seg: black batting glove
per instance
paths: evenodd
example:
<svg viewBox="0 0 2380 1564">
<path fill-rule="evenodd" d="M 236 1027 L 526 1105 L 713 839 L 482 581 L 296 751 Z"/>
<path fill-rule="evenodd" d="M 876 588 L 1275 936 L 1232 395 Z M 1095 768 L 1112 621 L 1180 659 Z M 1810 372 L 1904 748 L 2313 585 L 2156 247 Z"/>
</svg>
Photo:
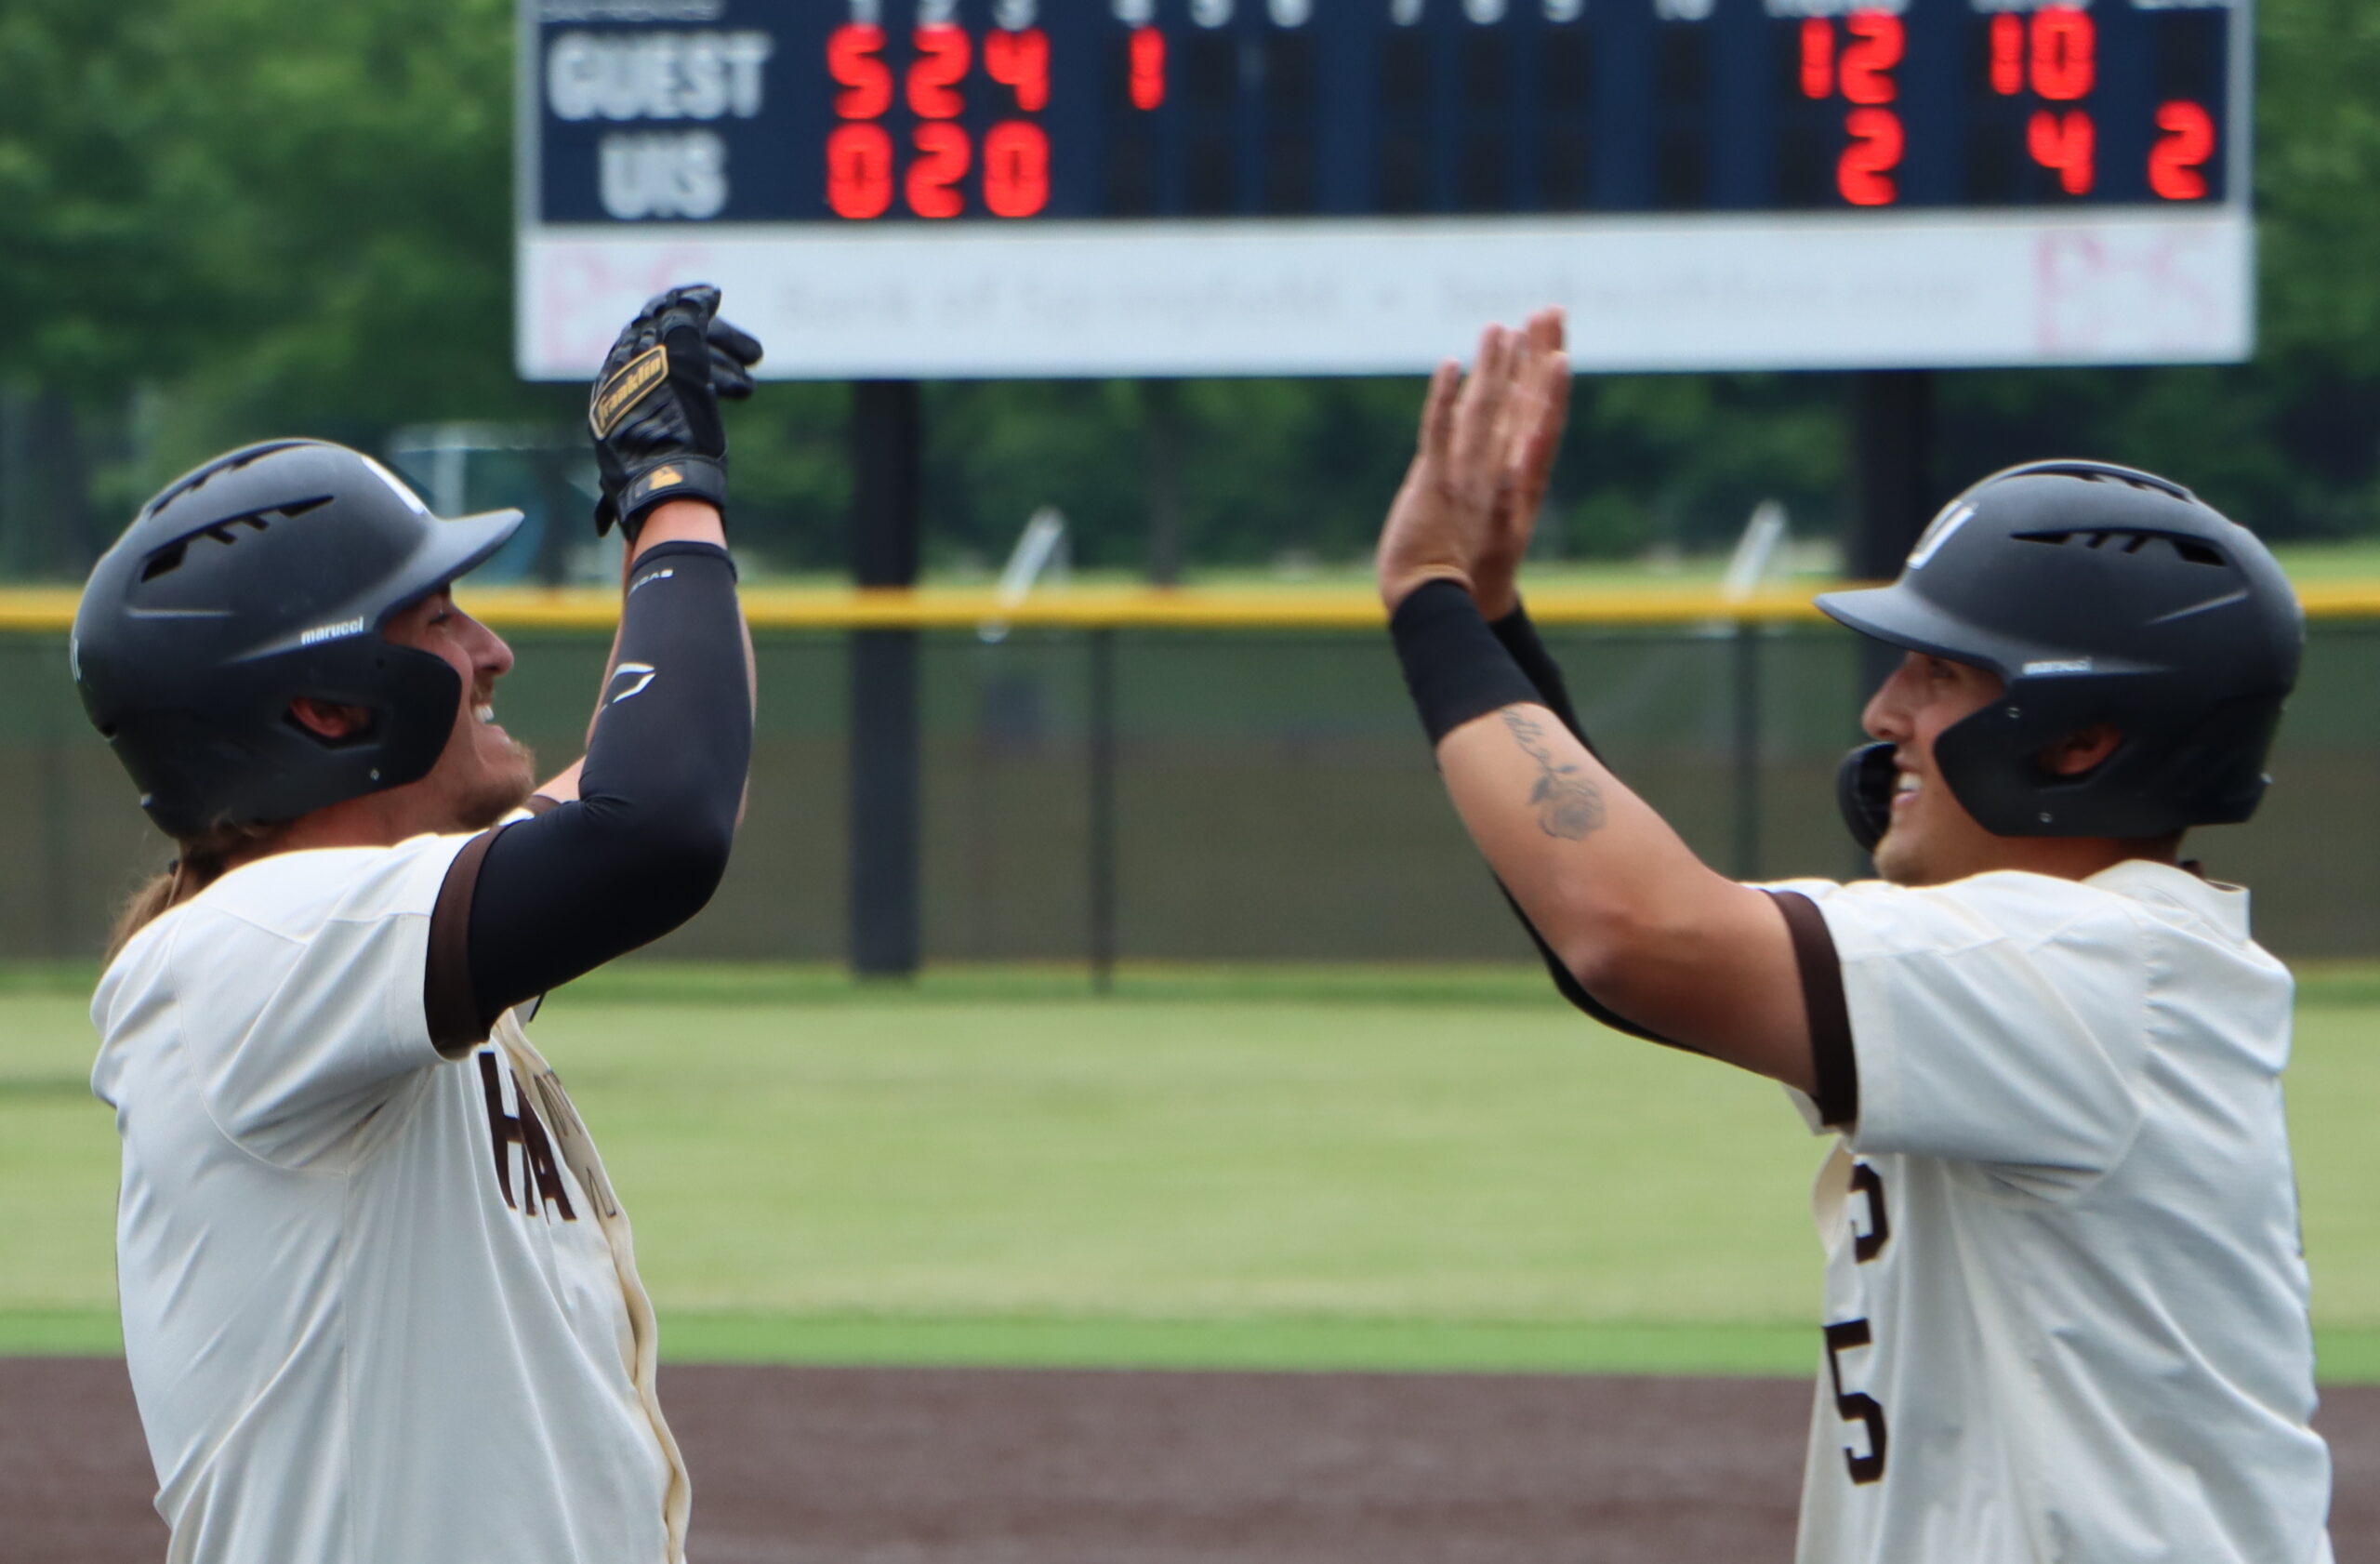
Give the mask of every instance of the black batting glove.
<svg viewBox="0 0 2380 1564">
<path fill-rule="evenodd" d="M 675 498 L 701 499 L 723 510 L 726 491 L 726 440 L 717 401 L 749 397 L 754 384 L 748 369 L 762 357 L 759 341 L 716 316 L 721 292 L 709 285 L 694 285 L 655 295 L 623 330 L 607 356 L 591 395 L 588 417 L 602 489 L 594 518 L 600 537 L 617 520 L 632 544 L 647 513 L 659 503 Z"/>
</svg>

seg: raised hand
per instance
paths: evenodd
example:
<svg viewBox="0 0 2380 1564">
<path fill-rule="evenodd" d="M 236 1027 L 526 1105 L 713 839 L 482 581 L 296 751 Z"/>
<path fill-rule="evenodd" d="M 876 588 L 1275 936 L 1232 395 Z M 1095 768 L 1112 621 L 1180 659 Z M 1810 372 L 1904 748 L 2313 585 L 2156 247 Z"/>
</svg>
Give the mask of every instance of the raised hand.
<svg viewBox="0 0 2380 1564">
<path fill-rule="evenodd" d="M 1522 333 L 1492 325 L 1483 334 L 1473 370 L 1466 378 L 1453 364 L 1442 364 L 1433 378 L 1415 456 L 1384 525 L 1375 562 L 1380 592 L 1392 612 L 1416 587 L 1432 578 L 1451 578 L 1474 593 L 1501 593 L 1501 613 L 1510 611 L 1514 573 L 1534 525 L 1566 415 L 1568 372 L 1558 311 L 1541 311 Z"/>
<path fill-rule="evenodd" d="M 1567 422 L 1571 377 L 1565 344 L 1565 321 L 1562 310 L 1549 307 L 1532 315 L 1519 335 L 1511 367 L 1512 384 L 1499 437 L 1505 463 L 1496 506 L 1470 572 L 1474 597 L 1484 616 L 1492 621 L 1511 613 L 1518 602 L 1516 577 L 1537 525 Z"/>
<path fill-rule="evenodd" d="M 726 491 L 726 437 L 717 403 L 749 396 L 754 386 L 748 368 L 761 357 L 758 340 L 715 316 L 721 295 L 715 287 L 698 285 L 670 290 L 651 298 L 616 338 L 590 395 L 588 418 L 603 492 L 595 515 L 599 535 L 618 520 L 633 542 L 644 514 L 668 499 L 697 499 L 722 509 Z"/>
</svg>

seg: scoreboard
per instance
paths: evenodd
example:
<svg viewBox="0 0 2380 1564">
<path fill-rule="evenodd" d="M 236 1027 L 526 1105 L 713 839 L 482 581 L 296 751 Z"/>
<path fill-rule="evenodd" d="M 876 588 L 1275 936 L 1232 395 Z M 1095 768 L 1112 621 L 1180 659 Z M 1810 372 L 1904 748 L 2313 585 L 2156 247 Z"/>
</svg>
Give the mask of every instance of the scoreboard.
<svg viewBox="0 0 2380 1564">
<path fill-rule="evenodd" d="M 523 0 L 520 29 L 520 361 L 532 378 L 585 376 L 627 311 L 654 288 L 700 276 L 720 283 L 780 377 L 1344 373 L 1417 370 L 1459 349 L 1480 322 L 1553 301 L 1568 305 L 1582 368 L 1792 368 L 2211 361 L 2245 357 L 2252 344 L 2247 6 L 2217 0 Z"/>
</svg>

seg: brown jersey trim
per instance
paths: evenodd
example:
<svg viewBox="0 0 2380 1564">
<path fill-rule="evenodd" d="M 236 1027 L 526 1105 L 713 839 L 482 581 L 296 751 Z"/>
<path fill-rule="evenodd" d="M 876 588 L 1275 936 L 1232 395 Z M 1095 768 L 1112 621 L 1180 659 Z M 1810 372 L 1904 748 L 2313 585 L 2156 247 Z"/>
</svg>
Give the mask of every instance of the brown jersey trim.
<svg viewBox="0 0 2380 1564">
<path fill-rule="evenodd" d="M 1859 1106 L 1857 1063 L 1839 957 L 1823 914 L 1815 902 L 1800 892 L 1769 891 L 1784 917 L 1793 948 L 1808 1023 L 1816 1080 L 1815 1102 L 1823 1123 L 1832 1128 L 1848 1128 L 1857 1124 Z"/>
<path fill-rule="evenodd" d="M 431 914 L 424 984 L 424 1009 L 432 1043 L 445 1056 L 460 1058 L 488 1037 L 488 1028 L 480 1022 L 470 974 L 469 941 L 471 907 L 481 868 L 496 833 L 493 828 L 472 838 L 456 855 L 442 886 Z"/>
</svg>

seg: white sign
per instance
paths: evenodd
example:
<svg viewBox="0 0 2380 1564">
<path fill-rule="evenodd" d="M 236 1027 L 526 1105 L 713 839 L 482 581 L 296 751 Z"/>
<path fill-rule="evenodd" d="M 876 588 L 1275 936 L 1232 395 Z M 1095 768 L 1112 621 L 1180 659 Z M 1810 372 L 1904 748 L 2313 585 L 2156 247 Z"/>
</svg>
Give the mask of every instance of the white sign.
<svg viewBox="0 0 2380 1564">
<path fill-rule="evenodd" d="M 529 379 L 588 378 L 621 324 L 654 291 L 702 280 L 725 289 L 725 313 L 767 343 L 763 377 L 799 378 L 1406 373 L 1461 352 L 1481 325 L 1552 303 L 1567 307 L 1578 367 L 1606 372 L 2101 364 L 2241 361 L 2254 351 L 2254 237 L 2248 215 L 2228 205 L 2175 211 L 1263 222 L 907 226 L 801 231 L 694 224 L 526 230 L 519 249 L 519 364 Z"/>
</svg>

